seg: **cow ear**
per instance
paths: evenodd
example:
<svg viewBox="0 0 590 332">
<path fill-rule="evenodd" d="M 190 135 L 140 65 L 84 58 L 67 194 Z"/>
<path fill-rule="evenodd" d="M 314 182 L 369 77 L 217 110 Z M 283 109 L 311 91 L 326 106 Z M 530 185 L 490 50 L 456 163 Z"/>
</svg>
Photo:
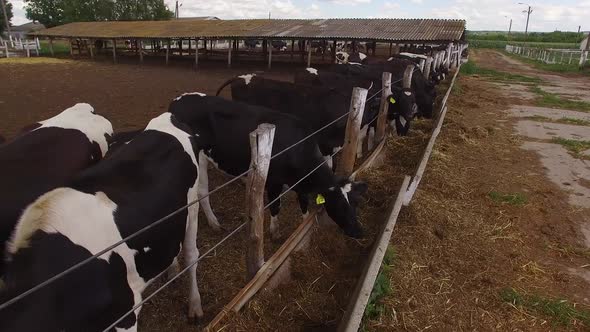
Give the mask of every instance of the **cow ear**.
<svg viewBox="0 0 590 332">
<path fill-rule="evenodd" d="M 352 191 L 360 195 L 361 195 L 367 192 L 368 188 L 368 184 L 364 182 L 354 182 L 352 185 Z"/>
</svg>

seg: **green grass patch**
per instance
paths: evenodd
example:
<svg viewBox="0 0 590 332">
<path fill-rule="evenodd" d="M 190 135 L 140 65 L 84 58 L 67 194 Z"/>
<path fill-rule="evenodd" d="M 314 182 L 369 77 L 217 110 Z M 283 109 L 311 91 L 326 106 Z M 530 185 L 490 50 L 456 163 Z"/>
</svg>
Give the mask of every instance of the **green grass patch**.
<svg viewBox="0 0 590 332">
<path fill-rule="evenodd" d="M 518 60 L 522 62 L 530 65 L 537 69 L 542 70 L 554 72 L 565 73 L 580 73 L 590 75 L 590 70 L 587 66 L 584 70 L 580 70 L 578 65 L 579 57 L 573 59 L 572 64 L 562 63 L 548 64 L 538 60 L 529 58 L 523 57 L 519 55 L 506 52 L 507 51 L 502 51 L 502 53 L 510 57 Z"/>
<path fill-rule="evenodd" d="M 537 86 L 530 87 L 530 91 L 538 95 L 539 97 L 536 101 L 537 106 L 546 107 L 555 107 L 564 109 L 581 111 L 588 112 L 590 111 L 590 104 L 589 102 L 573 100 L 561 97 L 559 95 L 547 92 L 543 90 Z"/>
<path fill-rule="evenodd" d="M 505 49 L 506 45 L 517 45 L 521 46 L 524 43 L 520 42 L 501 40 L 487 40 L 468 38 L 469 48 L 477 48 L 500 49 Z M 532 42 L 525 44 L 528 47 L 547 48 L 570 49 L 579 49 L 579 43 L 568 43 L 546 42 Z"/>
<path fill-rule="evenodd" d="M 508 194 L 498 192 L 496 191 L 491 191 L 488 195 L 494 202 L 499 203 L 505 203 L 516 206 L 523 205 L 527 203 L 527 199 L 525 195 L 521 193 L 506 193 Z"/>
<path fill-rule="evenodd" d="M 586 159 L 590 159 L 588 156 L 581 155 L 582 152 L 590 149 L 590 141 L 573 140 L 569 139 L 561 138 L 557 137 L 552 140 L 553 143 L 559 144 L 566 148 L 570 152 L 571 152 L 574 157 L 579 158 Z"/>
<path fill-rule="evenodd" d="M 69 43 L 68 43 L 64 41 L 54 41 L 53 46 L 55 56 L 56 55 L 68 55 L 70 54 L 70 50 Z M 40 41 L 40 55 L 43 56 L 51 56 L 51 53 L 49 45 L 49 41 Z"/>
<path fill-rule="evenodd" d="M 495 81 L 511 81 L 518 82 L 535 83 L 539 83 L 543 81 L 540 78 L 527 76 L 523 75 L 497 71 L 493 69 L 483 68 L 479 66 L 472 60 L 462 65 L 460 72 L 465 75 L 477 75 L 485 77 Z"/>
<path fill-rule="evenodd" d="M 364 316 L 367 319 L 373 319 L 384 313 L 385 308 L 381 300 L 384 297 L 391 294 L 392 290 L 389 278 L 389 274 L 388 272 L 396 256 L 394 248 L 390 246 L 385 253 L 381 270 L 377 277 L 365 311 Z"/>
<path fill-rule="evenodd" d="M 541 314 L 550 318 L 554 325 L 560 325 L 567 326 L 571 325 L 576 321 L 583 323 L 586 327 L 590 326 L 590 312 L 577 308 L 566 300 L 552 299 L 545 298 L 537 295 L 525 295 L 518 293 L 515 289 L 507 288 L 500 291 L 500 296 L 503 301 L 524 309 Z"/>
</svg>

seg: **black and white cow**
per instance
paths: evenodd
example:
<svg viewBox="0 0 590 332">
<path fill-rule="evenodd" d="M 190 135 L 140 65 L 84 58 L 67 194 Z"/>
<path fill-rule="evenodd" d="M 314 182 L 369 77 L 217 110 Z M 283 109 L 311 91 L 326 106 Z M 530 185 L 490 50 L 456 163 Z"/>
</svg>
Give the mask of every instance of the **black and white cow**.
<svg viewBox="0 0 590 332">
<path fill-rule="evenodd" d="M 197 92 L 180 96 L 172 102 L 169 109 L 179 120 L 190 126 L 194 133 L 199 135 L 199 141 L 203 148 L 199 159 L 201 179 L 199 189 L 201 198 L 208 193 L 207 172 L 207 159 L 220 170 L 235 177 L 249 169 L 251 156 L 249 140 L 249 133 L 255 130 L 261 123 L 270 123 L 276 126 L 272 151 L 273 155 L 302 140 L 312 132 L 305 122 L 291 115 L 270 110 L 266 108 L 227 100 L 219 97 L 206 96 Z M 360 237 L 363 233 L 357 220 L 356 207 L 360 196 L 368 187 L 363 183 L 354 183 L 347 179 L 338 179 L 328 165 L 324 164 L 293 189 L 297 194 L 301 210 L 305 218 L 308 212 L 308 195 L 313 194 L 321 194 L 325 199 L 325 207 L 328 214 L 349 237 Z M 314 136 L 271 160 L 266 186 L 269 201 L 273 201 L 281 194 L 284 185 L 292 186 L 324 161 Z M 270 230 L 274 238 L 278 235 L 278 226 L 277 222 L 280 206 L 280 200 L 270 206 L 271 217 Z M 211 226 L 219 223 L 210 207 L 209 199 L 205 198 L 200 202 Z"/>
<path fill-rule="evenodd" d="M 287 44 L 285 41 L 281 40 L 271 40 L 271 45 L 274 49 L 278 50 L 283 51 L 287 49 Z"/>
<path fill-rule="evenodd" d="M 298 85 L 288 82 L 272 80 L 257 76 L 254 73 L 233 78 L 224 83 L 218 90 L 217 95 L 230 83 L 233 100 L 266 107 L 280 112 L 292 114 L 305 121 L 313 130 L 317 130 L 337 119 L 349 111 L 352 94 L 352 90 L 348 93 L 324 87 Z M 343 146 L 347 120 L 348 118 L 344 117 L 334 124 L 317 134 L 317 140 L 321 151 L 324 156 L 329 156 L 334 153 L 335 149 L 339 149 Z M 378 115 L 378 107 L 366 102 L 361 127 L 365 126 Z"/>
<path fill-rule="evenodd" d="M 369 77 L 381 77 L 383 72 L 388 72 L 392 73 L 392 80 L 403 87 L 403 80 L 404 74 L 409 66 L 414 67 L 414 74 L 411 78 L 411 90 L 415 93 L 416 103 L 418 107 L 418 116 L 422 116 L 428 118 L 432 118 L 433 106 L 436 95 L 435 86 L 421 75 L 416 73 L 421 71 L 416 64 L 411 61 L 404 59 L 394 59 L 391 61 L 383 62 L 366 65 L 331 65 L 328 70 L 348 75 L 369 75 Z"/>
<path fill-rule="evenodd" d="M 382 86 L 382 77 L 377 73 L 370 73 L 374 75 L 350 75 L 324 70 L 320 70 L 313 68 L 308 68 L 304 70 L 296 71 L 294 82 L 297 84 L 311 86 L 319 86 L 336 89 L 343 92 L 351 91 L 354 86 L 361 87 L 371 86 L 373 88 L 369 90 L 369 95 L 379 92 Z M 401 136 L 406 136 L 409 130 L 411 121 L 415 114 L 417 108 L 414 95 L 410 89 L 399 88 L 396 84 L 391 88 L 392 94 L 386 98 L 389 103 L 387 118 L 392 128 Z M 371 103 L 371 107 L 377 107 L 372 113 L 379 111 L 381 94 L 379 93 Z M 373 121 L 368 128 L 363 128 L 363 134 L 367 130 L 369 130 L 368 136 L 373 136 L 377 121 Z M 371 138 L 368 142 L 372 142 Z"/>
<path fill-rule="evenodd" d="M 357 52 L 349 53 L 345 51 L 340 51 L 336 53 L 336 63 L 339 64 L 366 64 L 368 60 L 368 59 L 367 55 L 361 52 Z"/>
<path fill-rule="evenodd" d="M 0 144 L 2 144 L 7 140 L 3 137 L 5 136 L 0 135 Z"/>
<path fill-rule="evenodd" d="M 245 47 L 249 49 L 255 49 L 260 43 L 260 41 L 259 40 L 251 39 L 245 39 L 244 41 Z"/>
<path fill-rule="evenodd" d="M 0 202 L 0 258 L 4 258 L 5 246 L 23 210 L 40 196 L 45 193 L 64 184 L 75 176 L 79 172 L 95 164 L 102 159 L 108 149 L 108 140 L 113 133 L 112 125 L 107 119 L 95 113 L 93 108 L 88 104 L 77 104 L 72 107 L 49 119 L 27 126 L 20 135 L 0 146 Z M 0 259 L 0 276 L 3 275 L 4 260 Z"/>
<path fill-rule="evenodd" d="M 198 145 L 189 128 L 177 122 L 170 113 L 165 113 L 150 122 L 144 131 L 110 157 L 78 175 L 66 185 L 43 195 L 25 210 L 8 245 L 6 284 L 0 293 L 0 304 L 145 227 L 196 199 L 198 195 Z M 158 276 L 169 269 L 173 268 L 182 246 L 185 262 L 194 263 L 199 255 L 196 244 L 198 208 L 196 204 L 141 235 L 127 241 L 84 266 L 0 312 L 0 331 L 102 331 L 141 301 L 143 291 Z M 189 317 L 201 317 L 203 313 L 196 278 L 196 264 L 190 268 Z M 136 331 L 139 309 L 116 325 L 115 331 Z"/>
</svg>

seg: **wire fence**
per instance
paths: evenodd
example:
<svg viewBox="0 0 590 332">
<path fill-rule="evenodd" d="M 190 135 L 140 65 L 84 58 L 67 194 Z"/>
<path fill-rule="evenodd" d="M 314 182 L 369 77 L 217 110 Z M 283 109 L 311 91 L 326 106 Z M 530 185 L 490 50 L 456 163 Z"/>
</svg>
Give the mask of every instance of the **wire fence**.
<svg viewBox="0 0 590 332">
<path fill-rule="evenodd" d="M 0 305 L 0 310 L 4 309 L 75 271 L 94 260 L 107 253 L 111 250 L 128 241 L 154 228 L 204 199 L 208 197 L 248 174 L 255 169 L 251 167 L 249 169 L 227 181 L 205 195 L 179 208 L 167 215 L 113 244 L 93 255 L 77 263 L 37 285 L 1 304 Z M 141 301 L 103 331 L 108 331 L 113 328 L 120 322 L 168 286 L 175 280 L 229 239 L 241 231 L 247 225 L 246 221 L 237 227 L 193 262 L 187 264 L 187 266 L 152 293 Z M 270 158 L 271 160 L 283 154 L 338 122 L 350 114 L 354 110 L 349 110 L 334 120 L 311 133 L 305 137 L 277 153 Z M 264 206 L 264 211 L 321 167 L 330 160 L 326 159 L 285 190 L 277 197 Z M 364 102 L 367 103 L 381 93 L 384 89 L 383 87 Z M 331 158 L 335 157 L 342 150 L 340 149 L 330 155 Z M 391 82 L 391 85 L 401 82 L 404 78 Z M 369 123 L 373 122 L 378 118 L 377 114 Z"/>
<path fill-rule="evenodd" d="M 546 64 L 560 64 L 577 65 L 581 62 L 585 62 L 590 61 L 588 57 L 588 51 L 569 49 L 541 48 L 510 45 L 506 45 L 505 50 L 509 53 L 515 54 L 524 57 L 542 62 Z"/>
</svg>

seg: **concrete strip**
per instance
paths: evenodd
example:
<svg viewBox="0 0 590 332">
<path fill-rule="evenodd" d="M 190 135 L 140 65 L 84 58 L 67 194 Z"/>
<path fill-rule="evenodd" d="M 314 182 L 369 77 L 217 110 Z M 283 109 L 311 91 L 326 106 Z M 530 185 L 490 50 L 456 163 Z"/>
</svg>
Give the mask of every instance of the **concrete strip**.
<svg viewBox="0 0 590 332">
<path fill-rule="evenodd" d="M 590 127 L 555 123 L 542 122 L 526 120 L 524 121 L 518 121 L 515 127 L 518 134 L 525 137 L 542 140 L 550 140 L 557 137 L 575 140 L 590 140 Z"/>
<path fill-rule="evenodd" d="M 541 116 L 552 119 L 557 120 L 561 119 L 565 117 L 570 118 L 581 120 L 590 121 L 590 113 L 581 112 L 561 109 L 556 109 L 541 107 L 529 106 L 521 105 L 517 105 L 512 107 L 509 111 L 513 116 L 518 117 Z"/>
</svg>

